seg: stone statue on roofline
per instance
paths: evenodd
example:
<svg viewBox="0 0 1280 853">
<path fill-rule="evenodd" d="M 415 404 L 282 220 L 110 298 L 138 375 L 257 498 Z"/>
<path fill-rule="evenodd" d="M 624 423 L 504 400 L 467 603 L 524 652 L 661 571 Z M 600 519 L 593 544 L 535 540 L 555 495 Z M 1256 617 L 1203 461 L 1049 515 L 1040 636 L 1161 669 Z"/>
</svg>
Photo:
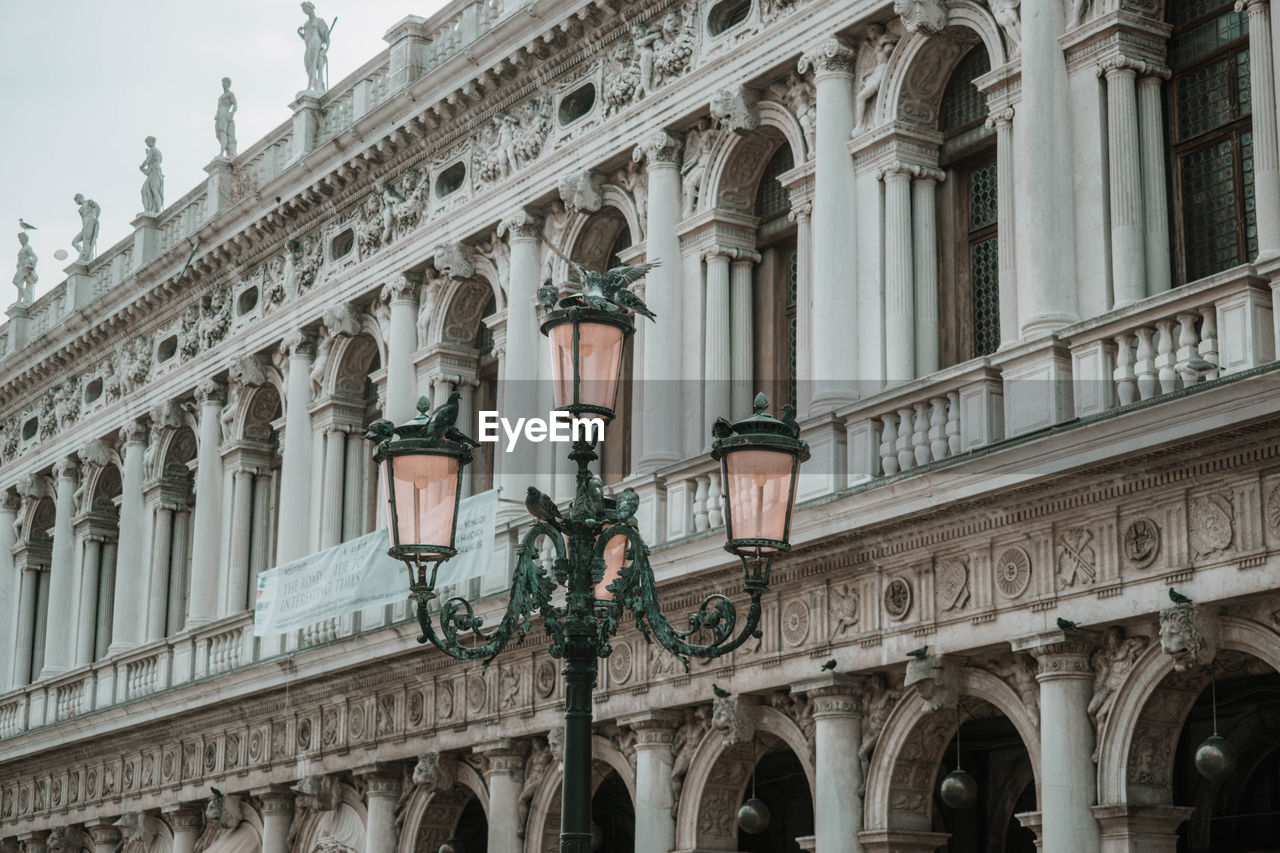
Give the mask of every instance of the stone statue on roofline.
<svg viewBox="0 0 1280 853">
<path fill-rule="evenodd" d="M 219 144 L 219 157 L 233 159 L 237 153 L 237 143 L 235 129 L 235 114 L 238 108 L 238 104 L 235 96 L 231 89 L 231 81 L 230 77 L 223 77 L 222 82 L 222 92 L 218 99 L 215 117 L 215 131 Z"/>
<path fill-rule="evenodd" d="M 141 190 L 141 197 L 143 205 L 143 213 L 149 215 L 156 215 L 163 210 L 164 177 L 162 169 L 162 156 L 156 145 L 156 137 L 149 136 L 144 140 L 147 147 L 144 161 L 138 168 L 146 177 Z"/>
<path fill-rule="evenodd" d="M 312 2 L 303 2 L 300 7 L 307 16 L 307 20 L 297 31 L 304 44 L 304 64 L 308 76 L 307 93 L 322 93 L 327 90 L 327 53 L 331 31 L 331 26 L 315 14 L 315 8 Z"/>
<path fill-rule="evenodd" d="M 28 235 L 24 232 L 20 232 L 18 236 L 20 248 L 17 258 L 17 264 L 13 283 L 19 290 L 17 305 L 28 305 L 34 300 L 34 286 L 38 281 L 38 276 L 35 269 L 38 258 L 30 244 Z"/>
<path fill-rule="evenodd" d="M 101 208 L 94 200 L 85 198 L 82 194 L 77 193 L 74 197 L 82 223 L 81 231 L 73 238 L 71 246 L 79 252 L 77 260 L 80 263 L 89 263 L 96 255 L 96 241 L 98 236 Z"/>
</svg>

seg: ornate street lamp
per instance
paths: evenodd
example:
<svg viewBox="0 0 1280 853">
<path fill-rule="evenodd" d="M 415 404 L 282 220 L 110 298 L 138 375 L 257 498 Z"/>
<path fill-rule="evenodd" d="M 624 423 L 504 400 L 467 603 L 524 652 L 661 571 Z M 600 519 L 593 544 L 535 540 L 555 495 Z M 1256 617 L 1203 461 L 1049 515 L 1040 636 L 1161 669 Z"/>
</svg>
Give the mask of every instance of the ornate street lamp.
<svg viewBox="0 0 1280 853">
<path fill-rule="evenodd" d="M 662 615 L 648 549 L 635 525 L 636 494 L 628 488 L 615 499 L 603 496 L 599 479 L 589 467 L 598 457 L 593 439 L 575 440 L 568 457 L 578 464 L 576 495 L 565 515 L 533 488 L 527 503 L 538 519 L 520 541 L 510 596 L 500 624 L 485 633 L 470 601 L 454 596 L 441 603 L 437 623 L 428 605 L 435 598 L 436 567 L 456 553 L 453 542 L 461 469 L 471 461 L 469 439 L 453 427 L 458 410 L 443 406 L 428 415 L 426 398 L 419 401 L 419 415 L 406 425 L 375 424 L 368 436 L 378 442 L 375 458 L 384 468 L 392 556 L 405 561 L 422 634 L 419 639 L 458 659 L 490 661 L 510 643 L 523 638 L 535 613 L 541 615 L 552 656 L 564 659 L 565 729 L 561 853 L 588 853 L 592 849 L 591 770 L 592 695 L 599 659 L 612 653 L 610 643 L 625 613 L 631 613 L 647 642 L 655 640 L 688 666 L 688 657 L 715 658 L 760 635 L 761 596 L 766 591 L 772 558 L 788 549 L 798 467 L 810 455 L 795 426 L 765 414 L 768 401 L 759 395 L 753 415 L 734 424 L 719 418 L 713 431 L 713 457 L 721 462 L 728 509 L 728 550 L 742 558 L 749 606 L 740 631 L 736 607 L 725 594 L 712 594 L 688 617 L 688 629 L 676 628 Z M 635 328 L 628 310 L 609 311 L 587 281 L 582 296 L 569 296 L 545 318 L 541 331 L 550 338 L 556 406 L 574 416 L 612 418 L 626 344 Z M 545 536 L 556 549 L 551 575 L 539 564 L 536 541 Z M 564 604 L 558 607 L 550 599 L 557 584 L 565 589 Z"/>
</svg>

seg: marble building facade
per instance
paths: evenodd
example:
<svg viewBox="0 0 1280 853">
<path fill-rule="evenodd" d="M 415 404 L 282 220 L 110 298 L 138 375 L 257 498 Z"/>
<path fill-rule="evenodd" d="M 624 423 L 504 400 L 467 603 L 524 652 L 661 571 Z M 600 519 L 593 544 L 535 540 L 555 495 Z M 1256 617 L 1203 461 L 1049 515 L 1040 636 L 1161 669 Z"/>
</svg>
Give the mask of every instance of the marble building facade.
<svg viewBox="0 0 1280 853">
<path fill-rule="evenodd" d="M 560 670 L 536 632 L 484 672 L 421 647 L 406 605 L 366 610 L 277 637 L 254 638 L 250 607 L 258 573 L 371 531 L 379 522 L 365 426 L 376 417 L 407 420 L 417 395 L 462 390 L 464 410 L 545 411 L 549 354 L 538 333 L 537 286 L 567 272 L 544 238 L 585 266 L 659 259 L 642 292 L 660 319 L 638 330 L 619 418 L 605 436 L 602 474 L 640 493 L 639 521 L 673 618 L 741 580 L 723 550 L 721 478 L 706 453 L 711 419 L 745 412 L 756 389 L 795 405 L 809 445 L 790 554 L 775 564 L 761 640 L 691 671 L 626 630 L 603 663 L 596 695 L 596 819 L 606 851 L 1250 851 L 1278 830 L 1262 812 L 1280 756 L 1280 422 L 1276 358 L 1280 329 L 1279 25 L 1265 0 L 990 0 L 655 0 L 456 0 L 436 15 L 394 23 L 384 52 L 329 89 L 301 91 L 274 133 L 208 165 L 209 179 L 160 211 L 138 215 L 131 238 L 71 266 L 50 293 L 14 303 L 0 332 L 0 841 L 4 853 L 432 853 L 449 837 L 502 853 L 557 849 Z M 528 482 L 567 500 L 569 466 L 546 446 L 480 456 L 467 489 L 519 497 Z M 501 502 L 495 569 L 467 590 L 498 612 L 516 538 L 530 521 L 518 499 Z M 1201 781 L 1189 762 L 1213 712 L 1242 759 L 1227 782 Z M 954 813 L 935 794 L 959 754 L 980 785 L 978 806 Z M 734 815 L 755 782 L 775 814 L 765 835 L 740 835 Z"/>
</svg>

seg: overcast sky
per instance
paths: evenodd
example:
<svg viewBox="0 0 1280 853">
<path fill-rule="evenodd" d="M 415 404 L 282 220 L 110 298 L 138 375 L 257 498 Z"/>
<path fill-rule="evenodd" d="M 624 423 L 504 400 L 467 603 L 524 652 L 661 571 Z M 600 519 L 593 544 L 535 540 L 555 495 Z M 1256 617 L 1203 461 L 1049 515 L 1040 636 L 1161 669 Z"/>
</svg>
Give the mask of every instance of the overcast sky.
<svg viewBox="0 0 1280 853">
<path fill-rule="evenodd" d="M 205 177 L 204 168 L 219 151 L 212 124 L 222 76 L 231 76 L 238 101 L 237 138 L 242 151 L 290 116 L 288 105 L 306 84 L 302 43 L 295 31 L 305 18 L 294 0 L 165 0 L 0 0 L 0 78 L 5 88 L 4 131 L 0 136 L 0 265 L 5 290 L 0 305 L 9 305 L 17 295 L 10 283 L 15 266 L 19 217 L 36 226 L 31 242 L 39 256 L 37 296 L 65 278 L 64 269 L 75 257 L 69 243 L 81 226 L 73 196 L 79 191 L 103 207 L 98 245 L 100 253 L 131 233 L 130 223 L 142 209 L 140 194 L 145 136 L 154 135 L 164 159 L 166 205 L 178 200 Z M 409 13 L 427 17 L 445 5 L 445 0 L 315 0 L 318 14 L 331 22 L 338 15 L 329 56 L 330 80 L 336 83 L 387 46 L 381 38 L 389 27 Z M 59 262 L 53 255 L 62 248 L 72 257 Z"/>
</svg>

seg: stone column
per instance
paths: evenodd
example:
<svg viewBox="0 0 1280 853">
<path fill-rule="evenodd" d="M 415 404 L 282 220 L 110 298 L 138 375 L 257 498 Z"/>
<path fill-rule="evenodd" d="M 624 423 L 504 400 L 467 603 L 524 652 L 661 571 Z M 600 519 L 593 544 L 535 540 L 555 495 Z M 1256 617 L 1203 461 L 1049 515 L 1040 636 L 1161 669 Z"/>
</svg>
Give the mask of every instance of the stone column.
<svg viewBox="0 0 1280 853">
<path fill-rule="evenodd" d="M 1065 58 L 1057 39 L 1065 32 L 1065 9 L 1058 0 L 1027 0 L 1021 7 L 1022 70 L 1018 133 L 1013 138 L 1016 161 L 1024 166 L 1014 174 L 1019 202 L 1015 238 L 1017 245 L 1020 332 L 1023 337 L 1041 337 L 1077 319 L 1074 210 L 1071 162 L 1071 135 L 1062 131 L 1070 126 Z"/>
<path fill-rule="evenodd" d="M 174 511 L 172 507 L 161 504 L 156 506 L 153 515 L 150 568 L 150 580 L 148 587 L 146 629 L 146 638 L 148 642 L 165 637 L 170 573 L 170 559 Z"/>
<path fill-rule="evenodd" d="M 1101 66 L 1098 73 L 1106 78 L 1108 113 L 1108 145 L 1111 230 L 1111 263 L 1113 286 L 1113 307 L 1120 307 L 1144 299 L 1147 291 L 1145 262 L 1146 256 L 1146 237 L 1144 219 L 1136 86 L 1137 70 L 1131 61 L 1117 57 Z"/>
<path fill-rule="evenodd" d="M 311 417 L 308 409 L 312 396 L 310 374 L 315 354 L 314 338 L 295 331 L 282 343 L 281 348 L 288 358 L 284 444 L 281 471 L 282 478 L 279 505 L 282 510 L 278 526 L 276 564 L 284 564 L 309 554 L 307 521 L 313 497 L 311 493 L 311 460 L 312 440 Z"/>
<path fill-rule="evenodd" d="M 203 820 L 201 811 L 197 808 L 186 805 L 163 807 L 162 813 L 173 834 L 171 853 L 192 853 L 201 829 Z"/>
<path fill-rule="evenodd" d="M 396 807 L 401 790 L 401 775 L 386 766 L 375 766 L 371 768 L 361 768 L 356 770 L 366 783 L 367 809 L 366 853 L 395 853 L 397 842 L 395 827 Z"/>
<path fill-rule="evenodd" d="M 144 539 L 146 524 L 143 490 L 146 431 L 142 424 L 132 421 L 120 430 L 123 464 L 117 561 L 117 587 L 120 593 L 114 596 L 111 641 L 108 651 L 111 655 L 119 654 L 143 642 L 145 623 L 141 592 L 146 586 L 147 552 Z"/>
<path fill-rule="evenodd" d="M 1252 94 L 1252 122 L 1257 233 L 1259 256 L 1264 257 L 1280 252 L 1280 145 L 1277 134 L 1276 70 L 1274 64 L 1271 24 L 1268 0 L 1236 0 L 1236 11 L 1247 10 L 1249 23 L 1250 73 L 1250 87 Z"/>
<path fill-rule="evenodd" d="M 718 417 L 740 417 L 732 407 L 731 381 L 732 377 L 730 342 L 730 254 L 726 249 L 718 248 L 706 253 L 706 282 L 704 328 L 704 352 L 705 364 L 703 374 L 706 423 L 704 432 L 709 442 L 711 421 Z"/>
<path fill-rule="evenodd" d="M 815 164 L 812 233 L 813 281 L 813 357 L 815 369 L 824 380 L 816 386 L 812 406 L 816 410 L 831 409 L 858 396 L 855 381 L 861 377 L 858 348 L 851 343 L 851 331 L 860 330 L 858 311 L 861 290 L 867 287 L 879 288 L 879 282 L 862 282 L 853 280 L 856 267 L 854 165 L 846 146 L 854 128 L 854 50 L 841 40 L 833 36 L 805 52 L 797 68 L 802 75 L 813 67 L 816 92 Z"/>
<path fill-rule="evenodd" d="M 21 571 L 17 620 L 15 634 L 12 682 L 14 688 L 31 684 L 35 641 L 35 629 L 41 573 L 38 567 L 27 565 Z"/>
<path fill-rule="evenodd" d="M 261 853 L 289 853 L 289 830 L 294 816 L 293 794 L 287 785 L 271 785 L 263 789 L 258 789 L 253 792 L 262 802 L 262 838 Z"/>
<path fill-rule="evenodd" d="M 323 509 L 320 538 L 320 548 L 325 549 L 338 545 L 342 540 L 343 499 L 344 495 L 344 472 L 346 433 L 344 429 L 334 426 L 325 431 L 325 450 L 322 505 Z"/>
<path fill-rule="evenodd" d="M 102 545 L 98 590 L 97 611 L 93 657 L 96 660 L 107 656 L 112 634 L 113 622 L 112 602 L 117 589 L 116 576 L 118 561 L 118 543 L 116 539 L 106 539 Z"/>
<path fill-rule="evenodd" d="M 669 711 L 656 711 L 619 720 L 620 724 L 631 728 L 636 733 L 635 826 L 635 850 L 640 851 L 671 851 L 675 845 L 675 821 L 672 814 L 673 794 L 671 778 L 674 759 L 672 748 L 675 730 L 680 722 L 679 714 Z"/>
<path fill-rule="evenodd" d="M 227 598 L 223 609 L 226 614 L 238 613 L 247 607 L 250 557 L 253 527 L 253 511 L 254 473 L 242 468 L 234 473 L 232 483 L 231 533 L 229 551 L 227 589 Z"/>
<path fill-rule="evenodd" d="M 921 378 L 939 370 L 938 308 L 936 207 L 935 198 L 937 182 L 943 179 L 943 172 L 923 168 L 918 170 L 912 184 L 912 230 L 914 286 L 914 303 L 915 375 Z"/>
<path fill-rule="evenodd" d="M 273 494 L 274 475 L 270 473 L 262 473 L 255 476 L 253 494 L 251 543 L 249 570 L 249 582 L 248 591 L 251 596 L 256 594 L 257 578 L 260 573 L 270 568 L 273 555 L 268 549 L 272 524 L 271 509 Z M 250 598 L 244 606 L 249 606 Z"/>
<path fill-rule="evenodd" d="M 505 355 L 500 365 L 503 377 L 502 406 L 506 417 L 546 416 L 539 414 L 543 396 L 550 400 L 550 383 L 540 390 L 539 357 L 548 346 L 541 337 L 534 301 L 539 284 L 542 218 L 518 208 L 502 225 L 510 248 L 509 281 Z M 540 470 L 540 446 L 521 441 L 511 454 L 495 449 L 495 469 L 501 471 L 495 484 L 501 486 L 503 497 L 510 500 L 522 499 L 529 484 L 550 489 L 552 470 Z"/>
<path fill-rule="evenodd" d="M 57 675 L 73 665 L 74 651 L 72 644 L 73 631 L 68 630 L 68 619 L 74 620 L 79 586 L 74 557 L 75 539 L 73 529 L 74 498 L 77 482 L 78 464 L 72 456 L 55 463 L 54 470 L 56 485 L 56 513 L 50 561 L 50 590 L 46 623 L 44 664 L 38 678 L 43 679 Z"/>
<path fill-rule="evenodd" d="M 1001 349 L 1017 343 L 1021 336 L 1019 323 L 1018 280 L 1016 257 L 1015 182 L 1014 172 L 1013 119 L 1014 111 L 1012 107 L 1005 107 L 992 113 L 985 124 L 995 130 L 997 143 L 998 294 Z"/>
<path fill-rule="evenodd" d="M 346 433 L 344 471 L 343 526 L 343 540 L 354 538 L 367 532 L 367 494 L 366 490 L 368 474 L 373 465 L 370 454 L 371 446 L 359 429 L 353 429 Z"/>
<path fill-rule="evenodd" d="M 811 225 L 812 201 L 793 204 L 788 218 L 796 224 L 797 266 L 796 329 L 797 347 L 797 411 L 803 414 L 809 412 L 811 406 L 815 371 L 812 354 L 812 329 L 813 325 L 812 294 L 812 229 Z"/>
<path fill-rule="evenodd" d="M 518 853 L 523 850 L 523 843 L 519 835 L 519 801 L 524 779 L 525 753 L 518 742 L 506 739 L 476 746 L 476 751 L 487 758 L 488 766 L 487 776 L 489 789 L 488 852 L 493 853 Z"/>
<path fill-rule="evenodd" d="M 1162 84 L 1169 75 L 1168 70 L 1147 67 L 1137 83 L 1138 114 L 1138 127 L 1140 138 L 1145 238 L 1145 260 L 1147 279 L 1147 296 L 1169 290 L 1171 286 L 1171 268 L 1166 179 L 1166 160 L 1164 140 L 1164 121 L 1162 111 Z"/>
<path fill-rule="evenodd" d="M 1050 635 L 1013 643 L 1014 651 L 1025 650 L 1035 656 L 1039 664 L 1040 701 L 1042 824 L 1041 836 L 1049 853 L 1100 853 L 1099 827 L 1092 812 L 1096 799 L 1096 767 L 1092 760 L 1095 743 L 1095 732 L 1087 710 L 1093 695 L 1093 672 L 1089 660 L 1094 647 L 1090 643 L 1069 639 L 1059 631 Z"/>
<path fill-rule="evenodd" d="M 217 616 L 217 603 L 223 474 L 222 459 L 220 454 L 221 436 L 220 418 L 226 398 L 226 389 L 223 383 L 207 380 L 197 386 L 196 397 L 199 408 L 199 429 L 195 486 L 195 501 L 191 550 L 191 576 L 185 627 L 196 627 L 212 621 Z"/>
<path fill-rule="evenodd" d="M 96 642 L 97 612 L 100 575 L 102 560 L 103 541 L 100 536 L 90 535 L 84 538 L 81 566 L 78 615 L 76 627 L 76 644 L 75 665 L 79 666 L 93 662 Z"/>
<path fill-rule="evenodd" d="M 1099 824 L 1103 850 L 1136 851 L 1143 853 L 1175 853 L 1178 848 L 1178 827 L 1194 813 L 1195 808 L 1187 806 L 1123 804 L 1095 806 L 1092 811 Z"/>
<path fill-rule="evenodd" d="M 187 603 L 193 598 L 189 580 L 189 568 L 191 557 L 189 546 L 191 539 L 191 511 L 185 507 L 173 509 L 168 575 L 168 605 L 167 632 L 170 636 L 189 626 Z"/>
<path fill-rule="evenodd" d="M 753 269 L 762 258 L 758 253 L 737 249 L 731 265 L 730 305 L 731 309 L 730 337 L 732 386 L 729 411 L 724 415 L 731 419 L 739 418 L 751 411 L 755 393 L 753 367 L 755 335 L 753 321 Z"/>
<path fill-rule="evenodd" d="M 644 386 L 644 402 L 639 411 L 642 431 L 641 454 L 634 467 L 637 472 L 650 471 L 676 461 L 680 458 L 679 395 L 678 381 L 682 374 L 681 332 L 682 328 L 681 257 L 677 227 L 681 221 L 680 141 L 664 130 L 654 132 L 633 151 L 633 159 L 647 161 L 648 201 L 646 232 L 646 260 L 661 264 L 646 276 L 645 301 L 658 317 L 656 324 L 639 319 L 644 342 L 641 355 L 640 379 Z M 508 346 L 514 323 L 508 320 Z"/>
<path fill-rule="evenodd" d="M 17 574 L 12 552 L 16 539 L 14 529 L 21 503 L 16 493 L 10 490 L 0 490 L 0 694 L 15 686 L 13 671 L 17 658 L 17 648 L 18 638 L 15 633 L 20 618 L 21 596 L 21 579 Z"/>
<path fill-rule="evenodd" d="M 417 348 L 417 321 L 419 280 L 404 273 L 387 285 L 390 314 L 387 366 L 385 417 L 397 424 L 403 423 L 415 416 L 417 397 L 413 354 Z"/>
<path fill-rule="evenodd" d="M 93 841 L 93 853 L 116 853 L 116 849 L 121 839 L 121 830 L 109 819 L 98 819 L 104 822 L 87 824 L 86 828 Z"/>
<path fill-rule="evenodd" d="M 792 686 L 792 691 L 807 694 L 811 703 L 815 724 L 815 778 L 819 780 L 814 803 L 814 814 L 817 842 L 816 853 L 855 853 L 860 849 L 857 835 L 862 826 L 861 766 L 858 757 L 861 739 L 861 678 L 842 674 L 831 674 L 805 680 Z"/>
<path fill-rule="evenodd" d="M 886 375 L 888 383 L 899 384 L 915 378 L 915 347 L 914 288 L 911 201 L 911 171 L 899 163 L 884 172 L 885 196 L 885 311 Z"/>
</svg>

